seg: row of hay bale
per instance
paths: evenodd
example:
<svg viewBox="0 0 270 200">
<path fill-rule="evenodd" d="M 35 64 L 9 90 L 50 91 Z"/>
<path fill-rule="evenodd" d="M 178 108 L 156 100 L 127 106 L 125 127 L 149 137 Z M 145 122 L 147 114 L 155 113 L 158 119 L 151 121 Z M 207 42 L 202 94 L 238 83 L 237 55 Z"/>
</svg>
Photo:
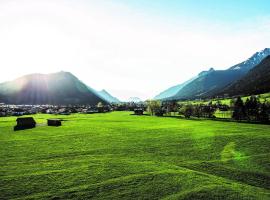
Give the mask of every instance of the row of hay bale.
<svg viewBox="0 0 270 200">
<path fill-rule="evenodd" d="M 33 117 L 24 117 L 20 118 L 17 118 L 16 123 L 17 121 L 17 125 L 14 127 L 14 131 L 19 130 L 34 128 L 36 127 L 36 122 Z M 47 125 L 50 126 L 60 126 L 62 125 L 61 121 L 63 120 L 57 119 L 47 119 Z"/>
</svg>

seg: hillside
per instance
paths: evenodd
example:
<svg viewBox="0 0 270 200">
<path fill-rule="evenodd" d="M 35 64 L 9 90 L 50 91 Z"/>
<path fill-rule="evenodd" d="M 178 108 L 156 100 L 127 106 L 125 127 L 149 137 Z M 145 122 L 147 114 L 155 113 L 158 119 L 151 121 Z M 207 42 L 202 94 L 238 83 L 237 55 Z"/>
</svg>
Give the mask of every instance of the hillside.
<svg viewBox="0 0 270 200">
<path fill-rule="evenodd" d="M 200 76 L 196 79 L 181 89 L 174 97 L 174 98 L 181 99 L 192 99 L 203 98 L 208 96 L 213 92 L 217 90 L 238 79 L 244 75 L 244 72 L 239 70 L 240 71 L 224 70 L 220 70 L 214 71 L 216 70 L 212 70 L 208 72 L 210 73 L 206 73 Z"/>
<path fill-rule="evenodd" d="M 270 92 L 270 56 L 268 56 L 259 64 L 248 72 L 244 77 L 228 86 L 221 92 L 218 94 L 227 94 L 230 96 L 237 95 L 241 95 L 241 96 L 245 95 L 260 94 L 268 92 Z"/>
<path fill-rule="evenodd" d="M 179 84 L 174 86 L 173 86 L 163 91 L 154 97 L 153 99 L 157 100 L 162 99 L 168 98 L 173 96 L 181 89 L 183 84 Z"/>
<path fill-rule="evenodd" d="M 226 70 L 216 70 L 210 69 L 206 74 L 205 72 L 201 73 L 198 78 L 194 80 L 190 83 L 183 87 L 174 97 L 176 99 L 192 99 L 210 97 L 218 91 L 226 86 L 231 83 L 238 80 L 248 73 L 248 71 L 257 65 L 266 57 L 270 54 L 270 47 L 256 53 L 248 59 L 238 64 L 231 67 Z"/>
<path fill-rule="evenodd" d="M 99 95 L 108 102 L 113 103 L 120 103 L 120 100 L 113 96 L 105 90 L 104 89 L 100 91 L 98 91 L 98 93 Z"/>
<path fill-rule="evenodd" d="M 165 90 L 159 94 L 154 97 L 155 100 L 165 99 L 170 98 L 177 94 L 182 88 L 197 78 L 197 76 L 181 84 L 179 84 L 175 86 L 169 88 Z"/>
<path fill-rule="evenodd" d="M 77 78 L 69 72 L 57 72 L 59 73 L 47 74 L 33 74 L 24 76 L 17 79 L 13 81 L 7 82 L 0 84 L 0 101 L 4 102 L 8 104 L 61 104 L 65 105 L 70 104 L 82 104 L 95 105 L 99 102 L 108 103 L 93 92 L 83 83 Z"/>
</svg>

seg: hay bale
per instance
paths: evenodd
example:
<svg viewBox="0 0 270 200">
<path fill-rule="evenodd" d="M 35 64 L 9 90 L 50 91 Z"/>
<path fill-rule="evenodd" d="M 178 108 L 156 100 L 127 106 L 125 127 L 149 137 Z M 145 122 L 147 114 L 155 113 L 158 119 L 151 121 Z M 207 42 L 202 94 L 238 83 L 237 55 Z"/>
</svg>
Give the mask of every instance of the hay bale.
<svg viewBox="0 0 270 200">
<path fill-rule="evenodd" d="M 14 131 L 19 130 L 27 129 L 32 128 L 34 128 L 36 125 L 36 123 L 34 119 L 32 118 L 34 117 L 25 117 L 21 118 L 17 118 L 17 124 L 14 128 Z"/>
<path fill-rule="evenodd" d="M 48 126 L 61 126 L 62 124 L 61 125 L 61 120 L 59 119 L 48 119 L 47 122 Z"/>
</svg>

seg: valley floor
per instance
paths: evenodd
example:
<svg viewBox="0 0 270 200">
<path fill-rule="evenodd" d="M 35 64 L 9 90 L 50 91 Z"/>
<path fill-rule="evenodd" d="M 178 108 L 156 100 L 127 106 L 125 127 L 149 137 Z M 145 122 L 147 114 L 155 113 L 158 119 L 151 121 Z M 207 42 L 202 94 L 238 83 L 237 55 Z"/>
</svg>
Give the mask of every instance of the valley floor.
<svg viewBox="0 0 270 200">
<path fill-rule="evenodd" d="M 206 120 L 189 120 L 164 117 L 136 116 L 129 112 L 111 112 L 113 113 L 86 115 L 76 114 L 67 116 L 37 115 L 33 116 L 39 124 L 36 128 L 13 132 L 16 117 L 0 118 L 0 199 L 163 199 L 270 199 L 270 126 Z M 49 127 L 45 125 L 47 118 L 64 118 L 63 126 L 57 127 Z"/>
</svg>

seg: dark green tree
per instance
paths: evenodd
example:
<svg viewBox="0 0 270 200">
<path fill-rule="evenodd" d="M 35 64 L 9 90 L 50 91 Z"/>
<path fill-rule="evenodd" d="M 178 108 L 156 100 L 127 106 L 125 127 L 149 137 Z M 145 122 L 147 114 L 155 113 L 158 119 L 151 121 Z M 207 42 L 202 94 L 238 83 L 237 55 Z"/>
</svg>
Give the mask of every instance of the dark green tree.
<svg viewBox="0 0 270 200">
<path fill-rule="evenodd" d="M 242 97 L 238 97 L 234 103 L 233 108 L 233 113 L 232 118 L 236 120 L 242 120 L 246 118 L 245 109 L 245 107 L 242 99 L 240 98 Z"/>
<path fill-rule="evenodd" d="M 194 109 L 192 105 L 190 104 L 186 105 L 183 105 L 179 111 L 179 113 L 185 116 L 185 118 L 190 118 L 194 113 Z"/>
</svg>

